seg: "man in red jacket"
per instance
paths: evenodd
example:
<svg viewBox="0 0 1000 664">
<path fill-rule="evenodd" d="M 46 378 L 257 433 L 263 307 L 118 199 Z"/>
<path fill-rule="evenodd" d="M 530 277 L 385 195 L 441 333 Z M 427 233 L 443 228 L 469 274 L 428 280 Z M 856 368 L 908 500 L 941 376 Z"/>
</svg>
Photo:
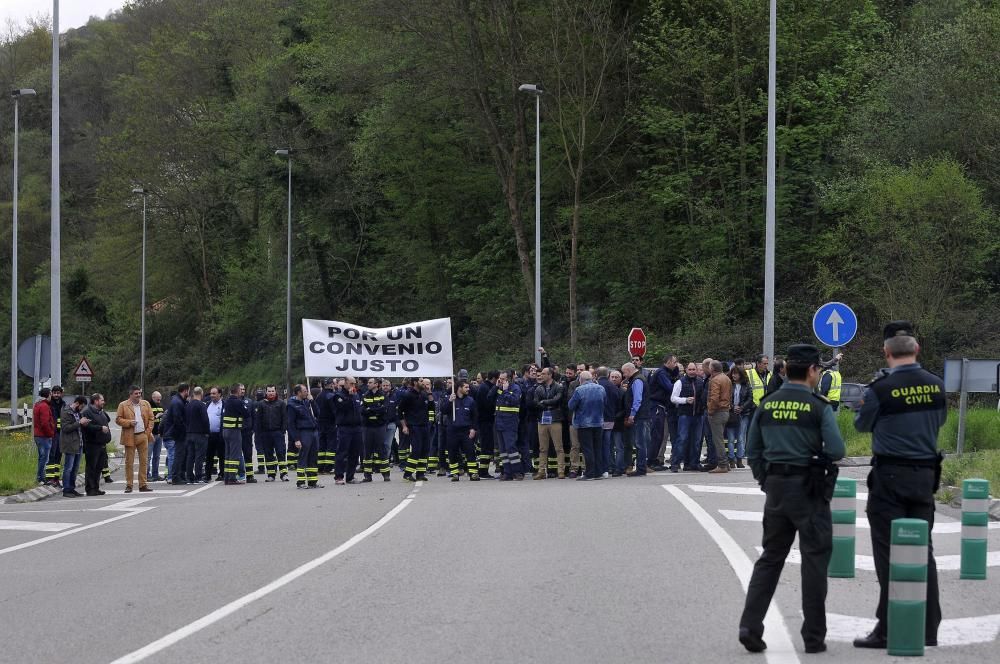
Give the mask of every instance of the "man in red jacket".
<svg viewBox="0 0 1000 664">
<path fill-rule="evenodd" d="M 50 405 L 51 395 L 49 388 L 43 388 L 38 392 L 41 399 L 33 405 L 33 434 L 38 454 L 36 479 L 39 484 L 46 484 L 45 471 L 56 430 L 55 423 Z"/>
</svg>

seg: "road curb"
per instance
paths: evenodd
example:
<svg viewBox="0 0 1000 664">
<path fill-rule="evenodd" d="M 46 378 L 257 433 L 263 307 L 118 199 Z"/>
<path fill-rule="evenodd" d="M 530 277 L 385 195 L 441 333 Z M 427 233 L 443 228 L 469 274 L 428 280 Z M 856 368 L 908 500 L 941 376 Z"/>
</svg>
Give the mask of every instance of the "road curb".
<svg viewBox="0 0 1000 664">
<path fill-rule="evenodd" d="M 63 489 L 50 486 L 38 486 L 23 492 L 5 497 L 3 504 L 20 504 L 36 502 L 40 501 L 57 494 L 61 494 Z M 76 488 L 79 489 L 85 486 L 85 475 L 79 474 L 76 481 Z M 120 462 L 116 465 L 109 462 L 109 468 L 112 473 L 120 469 L 122 465 Z"/>
</svg>

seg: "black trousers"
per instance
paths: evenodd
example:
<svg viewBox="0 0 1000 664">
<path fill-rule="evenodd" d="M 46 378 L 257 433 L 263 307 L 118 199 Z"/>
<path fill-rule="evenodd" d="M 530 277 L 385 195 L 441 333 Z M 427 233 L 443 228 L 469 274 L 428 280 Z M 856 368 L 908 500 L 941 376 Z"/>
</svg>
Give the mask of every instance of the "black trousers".
<svg viewBox="0 0 1000 664">
<path fill-rule="evenodd" d="M 461 427 L 447 426 L 449 472 L 457 475 L 460 470 L 460 460 L 464 457 L 467 472 L 471 475 L 480 473 L 476 450 L 475 438 L 468 437 L 472 426 L 465 426 Z"/>
<path fill-rule="evenodd" d="M 867 482 L 869 493 L 866 510 L 871 530 L 871 536 L 876 572 L 880 587 L 879 601 L 876 611 L 877 622 L 876 631 L 882 635 L 886 635 L 888 598 L 891 522 L 898 518 L 911 518 L 927 520 L 929 529 L 933 529 L 935 513 L 934 493 L 935 469 L 879 463 L 870 470 Z M 937 571 L 933 551 L 933 543 L 929 533 L 928 546 L 928 566 L 925 640 L 936 640 L 942 616 L 941 612 Z"/>
<path fill-rule="evenodd" d="M 244 461 L 243 468 L 247 478 L 254 478 L 254 458 L 253 453 L 254 449 L 253 440 L 253 429 L 241 429 L 241 447 Z"/>
<path fill-rule="evenodd" d="M 494 425 L 492 421 L 482 421 L 477 428 L 479 437 L 479 473 L 484 474 L 488 473 L 490 463 L 494 455 L 495 448 L 494 429 Z"/>
<path fill-rule="evenodd" d="M 321 423 L 318 432 L 317 467 L 319 468 L 319 472 L 324 474 L 334 472 L 336 464 L 337 454 L 339 445 L 338 440 L 338 427 L 333 424 Z"/>
<path fill-rule="evenodd" d="M 85 444 L 83 449 L 85 458 L 85 489 L 87 494 L 90 495 L 100 490 L 100 483 L 104 467 L 107 465 L 108 457 L 105 445 Z"/>
<path fill-rule="evenodd" d="M 768 475 L 764 485 L 766 496 L 763 525 L 763 553 L 756 563 L 748 588 L 744 610 L 739 625 L 757 636 L 763 636 L 763 621 L 777 585 L 787 555 L 798 533 L 801 554 L 802 602 L 803 622 L 801 633 L 806 646 L 818 645 L 824 642 L 826 634 L 825 600 L 827 593 L 827 572 L 832 549 L 832 524 L 829 501 L 808 495 L 808 477 L 804 474 L 791 475 Z"/>
<path fill-rule="evenodd" d="M 206 477 L 210 478 L 214 475 L 221 476 L 223 473 L 223 461 L 225 457 L 225 446 L 221 432 L 214 432 L 208 434 L 208 439 L 205 463 L 205 467 Z"/>
<path fill-rule="evenodd" d="M 361 426 L 337 426 L 337 442 L 335 468 L 335 479 L 345 479 L 349 481 L 353 480 L 357 469 L 358 461 L 362 454 L 364 446 Z"/>
<path fill-rule="evenodd" d="M 258 455 L 264 457 L 264 465 L 267 476 L 273 479 L 279 471 L 283 475 L 287 473 L 286 461 L 285 438 L 285 431 L 275 431 L 260 431 L 257 435 L 259 451 Z"/>
<path fill-rule="evenodd" d="M 205 462 L 208 438 L 208 434 L 204 433 L 188 433 L 186 437 L 187 441 L 188 456 L 186 472 L 188 473 L 189 481 L 194 482 L 210 479 L 210 476 L 205 474 Z"/>
</svg>

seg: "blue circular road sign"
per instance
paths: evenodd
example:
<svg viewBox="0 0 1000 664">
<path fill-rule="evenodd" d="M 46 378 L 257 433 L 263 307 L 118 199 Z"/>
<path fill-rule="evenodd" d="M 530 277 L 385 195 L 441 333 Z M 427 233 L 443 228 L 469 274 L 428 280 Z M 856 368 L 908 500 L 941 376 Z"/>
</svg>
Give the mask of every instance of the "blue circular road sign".
<svg viewBox="0 0 1000 664">
<path fill-rule="evenodd" d="M 843 346 L 850 342 L 857 333 L 857 317 L 853 310 L 845 304 L 838 302 L 830 302 L 821 306 L 813 316 L 813 330 L 816 337 L 822 344 L 835 348 Z"/>
</svg>

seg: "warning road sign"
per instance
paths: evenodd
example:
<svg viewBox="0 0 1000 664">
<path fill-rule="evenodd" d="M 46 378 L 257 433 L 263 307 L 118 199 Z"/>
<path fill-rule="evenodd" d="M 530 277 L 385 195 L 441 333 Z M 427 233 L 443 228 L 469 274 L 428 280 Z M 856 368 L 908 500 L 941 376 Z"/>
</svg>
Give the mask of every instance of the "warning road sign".
<svg viewBox="0 0 1000 664">
<path fill-rule="evenodd" d="M 73 374 L 75 382 L 91 382 L 94 375 L 93 371 L 87 359 L 84 357 L 79 361 L 74 370 Z"/>
</svg>

